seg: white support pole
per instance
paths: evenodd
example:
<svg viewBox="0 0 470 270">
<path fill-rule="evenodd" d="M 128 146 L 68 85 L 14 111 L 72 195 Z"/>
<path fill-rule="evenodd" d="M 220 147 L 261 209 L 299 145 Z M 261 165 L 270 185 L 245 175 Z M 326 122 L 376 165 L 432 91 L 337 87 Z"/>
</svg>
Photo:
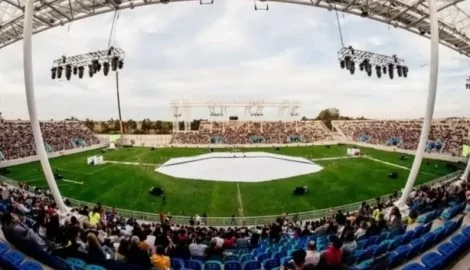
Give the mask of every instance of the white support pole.
<svg viewBox="0 0 470 270">
<path fill-rule="evenodd" d="M 412 190 L 421 165 L 425 148 L 426 146 L 431 125 L 434 109 L 436 95 L 438 74 L 439 46 L 439 35 L 436 0 L 428 0 L 430 20 L 431 40 L 430 67 L 427 102 L 420 139 L 416 153 L 408 179 L 402 195 L 400 199 L 397 203 L 397 206 L 401 209 L 406 208 L 406 202 Z"/>
<path fill-rule="evenodd" d="M 469 157 L 467 164 L 467 165 L 463 174 L 462 177 L 463 180 L 467 180 L 469 176 L 470 172 L 470 159 Z"/>
<path fill-rule="evenodd" d="M 27 0 L 25 4 L 24 26 L 23 33 L 23 59 L 24 73 L 25 87 L 27 102 L 31 125 L 37 153 L 50 190 L 60 212 L 65 213 L 67 212 L 67 208 L 64 203 L 53 174 L 49 161 L 41 131 L 40 124 L 38 118 L 34 92 L 32 54 L 32 36 L 33 24 L 34 0 Z"/>
</svg>

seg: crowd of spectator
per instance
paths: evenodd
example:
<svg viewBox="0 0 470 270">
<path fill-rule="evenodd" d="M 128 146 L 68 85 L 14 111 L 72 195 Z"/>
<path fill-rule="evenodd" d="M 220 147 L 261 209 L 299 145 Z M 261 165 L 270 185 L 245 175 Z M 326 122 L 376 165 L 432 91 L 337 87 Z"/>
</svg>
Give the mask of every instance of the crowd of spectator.
<svg viewBox="0 0 470 270">
<path fill-rule="evenodd" d="M 217 122 L 201 122 L 199 130 L 192 132 L 181 132 L 173 134 L 172 143 L 179 144 L 205 144 L 214 143 L 237 144 L 251 144 L 256 143 L 279 144 L 298 142 L 308 143 L 320 141 L 325 141 L 332 140 L 332 134 L 324 124 L 320 121 L 230 121 L 225 123 Z"/>
<path fill-rule="evenodd" d="M 366 136 L 366 143 L 385 145 L 391 139 L 398 139 L 399 143 L 396 146 L 404 149 L 413 150 L 417 148 L 420 136 L 422 125 L 422 120 L 405 120 L 401 121 L 387 120 L 355 120 L 351 121 L 333 121 L 333 127 L 339 131 L 345 136 L 357 141 L 361 139 L 361 137 Z M 433 120 L 428 139 L 429 141 L 440 142 L 442 148 L 429 149 L 429 151 L 437 151 L 456 156 L 461 154 L 462 145 L 469 142 L 470 126 L 470 119 L 451 118 L 442 120 Z"/>
<path fill-rule="evenodd" d="M 92 145 L 100 142 L 86 126 L 78 122 L 65 122 L 67 121 L 55 122 L 41 122 L 41 128 L 47 151 L 61 151 L 87 145 Z M 4 159 L 7 160 L 22 158 L 36 154 L 36 150 L 31 127 L 30 122 L 22 121 L 2 121 L 0 124 L 0 160 Z"/>
<path fill-rule="evenodd" d="M 39 249 L 60 257 L 69 257 L 80 258 L 89 263 L 108 266 L 116 262 L 142 266 L 144 270 L 152 266 L 156 269 L 170 270 L 170 258 L 209 260 L 223 260 L 234 249 L 254 249 L 263 241 L 278 242 L 283 238 L 303 238 L 314 239 L 318 236 L 328 235 L 331 242 L 330 246 L 322 248 L 311 239 L 306 246 L 306 251 L 302 248 L 292 254 L 292 261 L 285 262 L 284 268 L 297 269 L 300 264 L 302 269 L 329 269 L 333 266 L 340 267 L 346 257 L 358 248 L 358 240 L 379 234 L 384 231 L 402 230 L 403 226 L 414 223 L 418 214 L 428 211 L 446 207 L 453 201 L 470 201 L 470 186 L 466 181 L 441 184 L 431 187 L 425 186 L 413 191 L 407 203 L 412 211 L 407 219 L 403 219 L 399 210 L 392 204 L 401 195 L 396 193 L 385 200 L 377 198 L 373 206 L 363 202 L 359 210 L 353 213 L 344 213 L 340 210 L 328 213 L 326 217 L 315 221 L 301 221 L 285 212 L 271 224 L 255 227 L 239 227 L 217 228 L 205 226 L 206 218 L 189 219 L 187 224 L 173 224 L 171 217 L 162 215 L 159 223 L 142 223 L 132 218 L 128 219 L 119 216 L 114 209 L 105 211 L 99 203 L 93 208 L 84 207 L 74 210 L 67 217 L 59 217 L 58 210 L 49 193 L 23 185 L 18 188 L 1 183 L 2 229 L 7 238 L 20 239 Z M 391 208 L 390 215 L 385 216 L 385 208 Z"/>
</svg>

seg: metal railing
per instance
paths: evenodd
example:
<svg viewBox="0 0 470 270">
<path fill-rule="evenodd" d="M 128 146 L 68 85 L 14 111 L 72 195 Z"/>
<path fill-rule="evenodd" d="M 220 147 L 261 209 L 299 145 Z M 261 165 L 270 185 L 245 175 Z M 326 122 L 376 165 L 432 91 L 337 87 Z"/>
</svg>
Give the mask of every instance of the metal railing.
<svg viewBox="0 0 470 270">
<path fill-rule="evenodd" d="M 271 223 L 281 215 L 268 215 L 266 216 L 230 217 L 214 217 L 200 218 L 204 225 L 211 226 L 259 226 Z M 330 216 L 338 210 L 342 210 L 343 213 L 356 211 L 360 208 L 362 201 L 355 203 L 310 211 L 288 214 L 293 219 L 301 220 L 303 221 L 319 219 L 325 217 Z M 136 218 L 134 219 L 150 222 L 160 222 L 160 216 L 156 213 L 143 212 L 124 209 L 114 208 L 118 215 L 128 218 Z M 463 173 L 462 169 L 420 185 L 414 187 L 417 188 L 423 185 L 434 185 L 458 178 Z M 95 204 L 70 198 L 65 198 L 71 203 L 73 207 L 87 206 L 92 207 L 97 206 Z M 189 224 L 190 216 L 172 216 L 172 222 L 175 224 Z M 0 180 L 10 185 L 18 186 L 18 182 L 0 175 Z M 371 205 L 375 204 L 376 198 L 373 198 L 365 201 Z M 387 200 L 393 194 L 389 194 L 379 197 L 383 200 Z M 107 211 L 113 208 L 109 206 L 101 206 Z"/>
</svg>

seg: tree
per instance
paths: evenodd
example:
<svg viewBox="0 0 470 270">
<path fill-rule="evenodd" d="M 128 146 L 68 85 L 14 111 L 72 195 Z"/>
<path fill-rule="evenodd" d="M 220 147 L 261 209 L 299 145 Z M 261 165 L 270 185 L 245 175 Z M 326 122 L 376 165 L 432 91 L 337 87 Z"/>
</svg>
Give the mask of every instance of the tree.
<svg viewBox="0 0 470 270">
<path fill-rule="evenodd" d="M 125 122 L 126 129 L 128 133 L 134 133 L 131 131 L 137 129 L 137 122 L 131 119 L 129 119 L 129 120 Z"/>
<path fill-rule="evenodd" d="M 340 118 L 340 112 L 338 109 L 334 108 L 329 108 L 321 111 L 316 118 L 316 120 L 320 120 L 330 129 L 332 129 L 332 126 L 331 121 L 334 120 L 339 120 Z"/>
<path fill-rule="evenodd" d="M 93 131 L 95 126 L 95 125 L 94 121 L 87 118 L 88 119 L 85 119 L 84 125 L 89 129 Z"/>
<path fill-rule="evenodd" d="M 79 119 L 73 116 L 70 117 L 65 119 L 65 121 L 79 121 Z"/>
</svg>

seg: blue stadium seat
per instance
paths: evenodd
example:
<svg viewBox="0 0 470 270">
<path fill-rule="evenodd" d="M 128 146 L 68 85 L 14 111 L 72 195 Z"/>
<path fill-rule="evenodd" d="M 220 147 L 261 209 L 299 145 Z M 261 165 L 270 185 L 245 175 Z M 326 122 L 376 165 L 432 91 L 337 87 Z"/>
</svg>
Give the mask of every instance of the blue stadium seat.
<svg viewBox="0 0 470 270">
<path fill-rule="evenodd" d="M 384 241 L 388 239 L 389 235 L 389 233 L 388 232 L 385 232 L 381 233 L 378 239 L 376 244 L 380 244 Z"/>
<path fill-rule="evenodd" d="M 266 260 L 271 258 L 271 254 L 269 253 L 264 253 L 262 254 L 261 254 L 257 256 L 257 260 L 262 263 Z"/>
<path fill-rule="evenodd" d="M 407 244 L 412 240 L 413 240 L 415 232 L 411 230 L 408 231 L 407 230 L 403 236 L 402 243 L 403 244 Z"/>
<path fill-rule="evenodd" d="M 280 261 L 281 265 L 286 265 L 292 258 L 290 256 L 287 256 L 282 258 L 281 259 Z"/>
<path fill-rule="evenodd" d="M 261 269 L 261 263 L 257 261 L 248 261 L 243 264 L 243 268 L 241 269 L 246 270 L 257 270 Z"/>
<path fill-rule="evenodd" d="M 197 260 L 187 260 L 185 263 L 185 268 L 189 268 L 195 270 L 201 270 L 202 268 L 202 262 Z"/>
<path fill-rule="evenodd" d="M 106 270 L 106 269 L 100 266 L 96 265 L 89 265 L 84 269 L 89 270 Z"/>
<path fill-rule="evenodd" d="M 224 261 L 240 261 L 240 259 L 238 255 L 227 255 L 229 256 L 225 257 Z"/>
<path fill-rule="evenodd" d="M 74 270 L 73 266 L 71 265 L 65 260 L 59 257 L 56 258 L 59 270 Z"/>
<path fill-rule="evenodd" d="M 466 227 L 462 229 L 462 233 L 468 237 L 470 238 L 470 226 L 466 226 Z"/>
<path fill-rule="evenodd" d="M 386 243 L 384 244 L 379 245 L 377 249 L 374 251 L 373 256 L 373 257 L 377 257 L 387 252 L 388 246 Z"/>
<path fill-rule="evenodd" d="M 184 268 L 184 260 L 175 258 L 176 259 L 171 258 L 173 259 L 170 259 L 171 268 L 174 270 L 179 270 L 183 268 Z"/>
<path fill-rule="evenodd" d="M 241 270 L 242 268 L 241 263 L 237 261 L 229 261 L 225 262 L 224 266 L 224 270 Z"/>
<path fill-rule="evenodd" d="M 266 260 L 263 264 L 264 269 L 267 270 L 272 270 L 272 269 L 280 266 L 279 260 L 275 259 L 270 259 Z"/>
<path fill-rule="evenodd" d="M 19 270 L 42 270 L 43 268 L 39 263 L 32 261 L 26 261 L 20 265 Z"/>
<path fill-rule="evenodd" d="M 24 260 L 24 256 L 22 253 L 15 251 L 10 251 L 1 255 L 1 259 L 2 265 L 4 265 L 6 269 L 17 269 L 19 266 Z"/>
<path fill-rule="evenodd" d="M 360 240 L 362 241 L 357 241 L 357 249 L 362 250 L 360 249 L 365 249 L 367 246 L 368 240 Z"/>
<path fill-rule="evenodd" d="M 422 265 L 418 263 L 414 263 L 407 265 L 403 268 L 401 269 L 404 270 L 425 270 L 429 269 L 427 268 Z"/>
<path fill-rule="evenodd" d="M 73 268 L 78 270 L 85 269 L 86 264 L 83 260 L 71 257 L 66 259 L 66 262 L 73 267 Z"/>
<path fill-rule="evenodd" d="M 451 238 L 451 242 L 457 246 L 459 252 L 463 251 L 467 246 L 470 246 L 470 241 L 468 237 L 462 234 L 456 234 Z"/>
<path fill-rule="evenodd" d="M 432 252 L 425 254 L 421 259 L 421 261 L 425 266 L 431 270 L 441 270 L 444 262 L 444 257 L 438 253 L 434 252 Z"/>
<path fill-rule="evenodd" d="M 447 242 L 444 243 L 438 246 L 437 251 L 438 249 L 439 253 L 443 255 L 445 259 L 446 264 L 447 263 L 449 262 L 457 256 L 458 248 L 457 246 L 451 243 Z"/>
<path fill-rule="evenodd" d="M 368 246 L 374 245 L 378 243 L 377 242 L 379 238 L 379 236 L 373 236 L 369 238 Z"/>
<path fill-rule="evenodd" d="M 9 252 L 9 247 L 6 243 L 0 242 L 0 255 L 1 255 L 7 252 L 8 250 Z"/>
<path fill-rule="evenodd" d="M 204 265 L 204 270 L 221 270 L 222 268 L 222 264 L 220 262 L 216 261 L 207 261 Z"/>
<path fill-rule="evenodd" d="M 243 254 L 245 255 L 241 255 L 241 263 L 243 263 L 249 261 L 256 260 L 256 259 L 253 255 L 249 254 Z"/>
<path fill-rule="evenodd" d="M 410 260 L 418 255 L 421 251 L 420 247 L 418 246 L 412 246 L 410 250 L 407 252 L 406 256 L 406 260 Z"/>
<path fill-rule="evenodd" d="M 426 230 L 425 226 L 419 225 L 421 226 L 418 226 L 414 229 L 415 233 L 415 238 L 417 237 L 421 237 L 425 232 L 426 234 L 425 230 Z"/>
<path fill-rule="evenodd" d="M 406 258 L 405 256 L 397 254 L 398 253 L 392 252 L 394 253 L 389 253 L 388 260 L 388 267 L 391 268 L 395 267 L 401 264 Z"/>
</svg>

